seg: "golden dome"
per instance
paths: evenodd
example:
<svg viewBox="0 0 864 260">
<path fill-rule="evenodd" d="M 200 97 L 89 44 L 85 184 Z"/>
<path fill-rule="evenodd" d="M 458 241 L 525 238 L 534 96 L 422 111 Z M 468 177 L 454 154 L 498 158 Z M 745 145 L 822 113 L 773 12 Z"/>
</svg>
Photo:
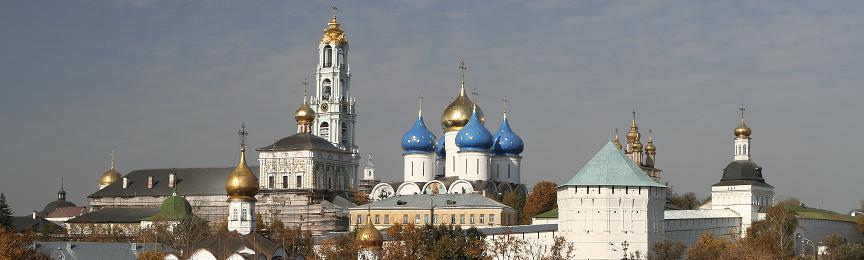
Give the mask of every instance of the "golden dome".
<svg viewBox="0 0 864 260">
<path fill-rule="evenodd" d="M 367 221 L 365 226 L 357 230 L 356 239 L 360 246 L 364 248 L 375 247 L 381 247 L 383 243 L 383 237 L 380 232 L 375 227 L 368 218 L 369 217 L 367 214 Z"/>
<path fill-rule="evenodd" d="M 442 114 L 441 121 L 441 125 L 444 131 L 445 132 L 461 130 L 468 122 L 474 109 L 474 102 L 468 98 L 465 92 L 463 84 L 460 90 L 460 95 L 446 107 Z M 480 119 L 481 123 L 485 123 L 485 117 L 479 106 L 475 109 Z"/>
<path fill-rule="evenodd" d="M 641 135 L 638 131 L 638 128 L 635 116 L 635 109 L 633 112 L 633 117 L 631 125 L 629 130 L 626 136 L 628 143 L 632 143 L 635 142 L 640 139 Z"/>
<path fill-rule="evenodd" d="M 254 197 L 259 191 L 258 181 L 246 162 L 245 153 L 245 149 L 241 149 L 240 159 L 236 167 L 229 175 L 225 183 L 226 193 L 230 196 L 229 200 L 244 200 L 255 201 Z"/>
<path fill-rule="evenodd" d="M 752 132 L 751 128 L 748 127 L 745 123 L 743 118 L 741 118 L 739 125 L 739 126 L 734 129 L 734 134 L 736 137 L 745 138 L 749 138 Z"/>
<path fill-rule="evenodd" d="M 613 140 L 612 141 L 614 145 L 615 145 L 618 150 L 622 150 L 623 147 L 620 141 L 617 128 L 615 130 L 615 135 Z"/>
<path fill-rule="evenodd" d="M 642 151 L 643 146 L 641 142 L 637 142 L 633 144 L 632 147 L 635 151 Z"/>
<path fill-rule="evenodd" d="M 103 173 L 99 179 L 99 185 L 100 185 L 104 186 L 109 185 L 122 179 L 122 175 L 118 173 L 113 166 L 110 169 Z"/>
<path fill-rule="evenodd" d="M 335 13 L 331 19 L 328 23 L 328 27 L 324 31 L 321 41 L 322 44 L 332 43 L 338 46 L 338 45 L 347 44 L 347 39 L 345 35 L 344 31 L 341 30 L 340 25 L 336 18 Z"/>
<path fill-rule="evenodd" d="M 302 105 L 295 111 L 294 116 L 294 117 L 298 124 L 310 124 L 314 121 L 315 117 L 315 113 L 311 108 L 306 101 L 305 97 Z"/>
<path fill-rule="evenodd" d="M 649 130 L 649 134 L 648 141 L 647 145 L 645 146 L 645 150 L 647 154 L 656 154 L 656 148 L 653 142 L 653 134 L 651 130 Z"/>
</svg>

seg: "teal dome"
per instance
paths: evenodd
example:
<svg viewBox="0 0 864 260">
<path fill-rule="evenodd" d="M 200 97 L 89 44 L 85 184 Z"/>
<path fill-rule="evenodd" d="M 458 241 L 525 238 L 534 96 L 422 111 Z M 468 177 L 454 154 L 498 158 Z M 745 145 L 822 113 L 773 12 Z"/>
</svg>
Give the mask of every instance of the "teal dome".
<svg viewBox="0 0 864 260">
<path fill-rule="evenodd" d="M 167 220 L 171 221 L 185 219 L 189 217 L 193 216 L 192 211 L 192 207 L 190 203 L 183 197 L 182 197 L 175 194 L 165 199 L 162 203 L 157 214 L 147 219 L 150 220 Z"/>
</svg>

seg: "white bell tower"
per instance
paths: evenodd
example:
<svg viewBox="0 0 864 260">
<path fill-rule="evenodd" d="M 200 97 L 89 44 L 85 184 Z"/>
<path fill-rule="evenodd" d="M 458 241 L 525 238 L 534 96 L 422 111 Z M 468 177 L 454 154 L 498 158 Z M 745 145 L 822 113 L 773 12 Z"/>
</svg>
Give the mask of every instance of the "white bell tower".
<svg viewBox="0 0 864 260">
<path fill-rule="evenodd" d="M 341 149 L 351 152 L 354 159 L 353 167 L 349 167 L 350 184 L 354 186 L 359 166 L 359 150 L 355 142 L 356 108 L 356 99 L 350 95 L 350 67 L 347 62 L 349 47 L 348 41 L 336 18 L 336 7 L 333 7 L 332 17 L 327 26 L 320 41 L 318 50 L 319 56 L 315 74 L 316 93 L 311 99 L 311 106 L 316 114 L 315 120 L 312 126 L 312 133 L 329 141 Z"/>
</svg>

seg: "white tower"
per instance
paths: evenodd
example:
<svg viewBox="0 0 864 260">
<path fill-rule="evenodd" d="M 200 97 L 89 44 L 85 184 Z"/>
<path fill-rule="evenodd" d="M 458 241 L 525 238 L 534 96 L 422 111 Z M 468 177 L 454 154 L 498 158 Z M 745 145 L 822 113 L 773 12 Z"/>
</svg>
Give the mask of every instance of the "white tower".
<svg viewBox="0 0 864 260">
<path fill-rule="evenodd" d="M 316 118 L 312 127 L 312 133 L 329 141 L 340 148 L 353 153 L 355 161 L 353 167 L 349 167 L 350 182 L 353 186 L 359 167 L 359 159 L 358 148 L 355 143 L 356 105 L 356 99 L 350 95 L 350 67 L 347 61 L 349 48 L 348 42 L 336 18 L 336 8 L 333 7 L 332 17 L 320 41 L 318 51 L 319 57 L 315 75 L 316 85 L 316 94 L 311 100 L 312 107 L 316 114 Z"/>
<path fill-rule="evenodd" d="M 248 166 L 246 162 L 245 153 L 245 141 L 248 134 L 244 124 L 238 133 L 240 137 L 240 158 L 235 168 L 229 175 L 226 181 L 225 186 L 229 204 L 228 231 L 236 231 L 243 235 L 252 233 L 255 229 L 255 204 L 256 202 L 255 195 L 259 192 L 258 181 L 254 174 Z"/>
<path fill-rule="evenodd" d="M 373 163 L 373 156 L 370 152 L 367 159 L 367 163 L 365 166 L 363 171 L 363 175 L 362 179 L 368 181 L 376 180 L 375 179 L 375 167 Z"/>
<path fill-rule="evenodd" d="M 436 139 L 434 135 L 426 126 L 422 114 L 422 106 L 423 96 L 419 97 L 420 103 L 418 111 L 418 116 L 413 126 L 403 135 L 401 143 L 403 151 L 404 170 L 403 171 L 404 181 L 409 182 L 427 182 L 433 180 L 435 176 L 435 151 Z"/>
<path fill-rule="evenodd" d="M 742 238 L 751 224 L 759 219 L 758 213 L 761 209 L 772 205 L 774 200 L 774 187 L 766 183 L 762 174 L 762 168 L 750 160 L 749 147 L 750 137 L 752 130 L 744 124 L 743 114 L 744 110 L 742 105 L 739 125 L 734 131 L 735 137 L 735 159 L 724 168 L 722 180 L 712 186 L 712 209 L 731 209 L 742 216 L 742 227 L 739 231 Z"/>
</svg>

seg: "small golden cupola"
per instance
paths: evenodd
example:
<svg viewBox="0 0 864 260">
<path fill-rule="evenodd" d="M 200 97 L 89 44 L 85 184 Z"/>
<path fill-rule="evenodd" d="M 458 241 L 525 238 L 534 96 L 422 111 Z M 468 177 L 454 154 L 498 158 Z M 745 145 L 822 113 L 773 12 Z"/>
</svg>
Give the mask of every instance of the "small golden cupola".
<svg viewBox="0 0 864 260">
<path fill-rule="evenodd" d="M 304 93 L 303 102 L 294 113 L 294 117 L 297 123 L 298 127 L 298 133 L 311 133 L 311 126 L 315 119 L 316 115 L 309 105 L 307 101 L 307 97 L 308 81 L 304 80 L 303 84 L 304 86 Z"/>
<path fill-rule="evenodd" d="M 628 141 L 628 143 L 634 143 L 638 140 L 640 139 L 641 135 L 638 130 L 638 128 L 635 115 L 636 113 L 634 108 L 632 115 L 633 115 L 631 125 L 626 137 Z"/>
<path fill-rule="evenodd" d="M 740 118 L 739 125 L 734 130 L 734 135 L 739 138 L 747 138 L 749 139 L 752 132 L 751 128 L 748 127 L 745 122 L 744 117 L 744 113 L 745 109 L 743 105 L 739 108 L 740 112 Z"/>
<path fill-rule="evenodd" d="M 476 104 L 466 95 L 465 86 L 465 79 L 464 75 L 467 68 L 465 65 L 464 60 L 460 60 L 460 92 L 459 96 L 448 105 L 443 111 L 441 119 L 441 125 L 444 131 L 444 132 L 457 131 L 461 130 L 468 122 Z M 479 105 L 476 110 L 481 123 L 485 123 L 485 117 Z"/>
<path fill-rule="evenodd" d="M 99 184 L 100 189 L 122 179 L 122 175 L 116 171 L 115 167 L 116 157 L 114 152 L 112 149 L 111 156 L 111 161 L 110 168 L 100 176 L 98 184 Z"/>
<path fill-rule="evenodd" d="M 618 130 L 616 127 L 614 137 L 612 141 L 614 145 L 615 145 L 618 150 L 622 150 L 623 147 L 620 141 L 619 134 L 618 135 Z"/>
<path fill-rule="evenodd" d="M 347 39 L 344 32 L 341 28 L 341 24 L 337 20 L 336 16 L 336 12 L 337 8 L 334 6 L 332 9 L 332 15 L 331 19 L 328 23 L 328 27 L 324 31 L 323 35 L 321 39 L 321 43 L 324 44 L 331 43 L 337 46 L 347 44 Z"/>
<path fill-rule="evenodd" d="M 361 248 L 380 248 L 383 244 L 383 237 L 380 232 L 372 223 L 369 219 L 369 217 L 367 214 L 367 220 L 365 225 L 357 230 L 356 235 L 356 241 L 360 244 Z"/>
<path fill-rule="evenodd" d="M 245 140 L 248 133 L 245 128 L 245 123 L 238 133 L 240 136 L 241 141 L 240 158 L 238 163 L 234 170 L 229 175 L 226 181 L 225 186 L 226 192 L 230 200 L 256 201 L 254 197 L 259 191 L 258 181 L 254 174 L 248 166 L 246 161 L 245 152 Z"/>
<path fill-rule="evenodd" d="M 656 146 L 654 145 L 653 138 L 653 130 L 650 130 L 649 128 L 649 134 L 648 141 L 645 147 L 645 150 L 648 155 L 652 155 L 656 154 Z"/>
</svg>

